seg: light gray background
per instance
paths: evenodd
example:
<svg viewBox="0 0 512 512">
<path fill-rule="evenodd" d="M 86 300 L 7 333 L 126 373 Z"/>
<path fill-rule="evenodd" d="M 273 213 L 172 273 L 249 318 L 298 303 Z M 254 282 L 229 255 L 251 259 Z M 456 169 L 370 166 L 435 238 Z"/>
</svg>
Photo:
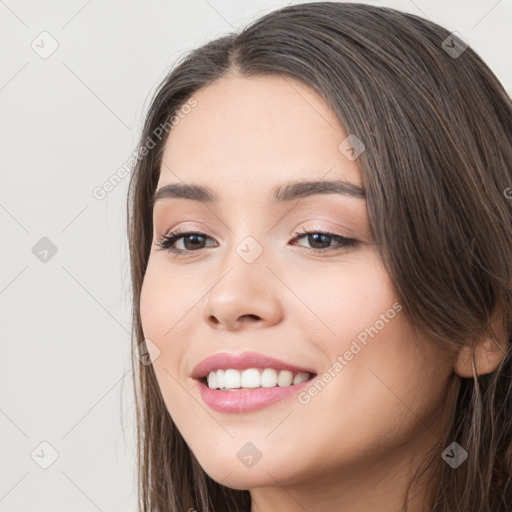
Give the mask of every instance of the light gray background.
<svg viewBox="0 0 512 512">
<path fill-rule="evenodd" d="M 135 488 L 132 386 L 129 358 L 130 338 L 130 290 L 125 232 L 125 200 L 128 177 L 102 200 L 93 198 L 93 188 L 100 186 L 128 160 L 136 143 L 148 97 L 179 55 L 207 40 L 239 28 L 257 16 L 291 2 L 222 0 L 160 1 L 81 0 L 44 2 L 0 1 L 0 41 L 2 45 L 0 72 L 0 116 L 1 164 L 0 211 L 2 258 L 0 269 L 1 344 L 0 365 L 0 420 L 1 438 L 0 511 L 135 511 Z M 421 15 L 460 33 L 492 68 L 509 92 L 512 88 L 511 48 L 512 0 L 449 1 L 403 0 L 365 3 L 384 5 Z M 60 46 L 45 60 L 30 45 L 48 52 L 52 40 L 38 35 L 46 30 Z M 45 255 L 38 243 L 45 236 L 58 248 L 56 254 Z M 46 470 L 39 466 L 52 463 L 52 449 L 59 455 Z"/>
</svg>

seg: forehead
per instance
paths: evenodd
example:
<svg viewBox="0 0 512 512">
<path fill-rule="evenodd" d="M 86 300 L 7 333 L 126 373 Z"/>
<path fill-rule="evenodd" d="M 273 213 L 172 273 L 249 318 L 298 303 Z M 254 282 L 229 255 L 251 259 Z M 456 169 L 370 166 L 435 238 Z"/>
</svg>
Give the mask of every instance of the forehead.
<svg viewBox="0 0 512 512">
<path fill-rule="evenodd" d="M 171 131 L 165 145 L 160 175 L 159 186 L 177 180 L 190 181 L 222 187 L 243 185 L 258 190 L 276 182 L 304 179 L 343 179 L 362 186 L 361 177 L 356 161 L 351 161 L 340 151 L 339 146 L 349 135 L 336 116 L 320 96 L 308 86 L 289 77 L 275 75 L 251 77 L 228 75 L 193 94 L 197 104 Z"/>
</svg>

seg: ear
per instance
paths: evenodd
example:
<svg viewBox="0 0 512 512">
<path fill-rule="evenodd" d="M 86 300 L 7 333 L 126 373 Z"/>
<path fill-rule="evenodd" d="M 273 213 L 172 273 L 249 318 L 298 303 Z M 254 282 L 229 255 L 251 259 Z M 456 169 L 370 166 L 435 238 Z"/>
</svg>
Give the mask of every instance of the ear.
<svg viewBox="0 0 512 512">
<path fill-rule="evenodd" d="M 461 377 L 468 378 L 474 378 L 475 372 L 478 376 L 490 373 L 496 369 L 504 358 L 508 347 L 506 343 L 502 342 L 499 343 L 497 339 L 492 339 L 487 337 L 479 340 L 473 345 L 467 345 L 462 348 L 457 355 L 454 368 L 454 372 Z"/>
</svg>

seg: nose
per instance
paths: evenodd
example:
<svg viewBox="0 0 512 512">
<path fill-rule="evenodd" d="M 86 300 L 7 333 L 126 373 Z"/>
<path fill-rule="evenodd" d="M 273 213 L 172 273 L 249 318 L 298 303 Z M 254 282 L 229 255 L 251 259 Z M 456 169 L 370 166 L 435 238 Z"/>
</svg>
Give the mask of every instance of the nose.
<svg viewBox="0 0 512 512">
<path fill-rule="evenodd" d="M 251 263 L 244 261 L 234 250 L 217 276 L 208 295 L 203 311 L 203 318 L 212 328 L 233 331 L 249 328 L 263 328 L 277 324 L 282 320 L 284 311 L 281 296 L 283 292 L 283 286 L 266 264 L 263 254 L 255 261 Z"/>
</svg>

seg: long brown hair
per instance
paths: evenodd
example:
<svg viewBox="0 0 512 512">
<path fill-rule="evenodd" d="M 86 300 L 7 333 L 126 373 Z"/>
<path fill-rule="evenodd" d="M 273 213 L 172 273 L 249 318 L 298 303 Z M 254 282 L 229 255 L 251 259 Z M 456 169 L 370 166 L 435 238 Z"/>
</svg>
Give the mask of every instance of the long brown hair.
<svg viewBox="0 0 512 512">
<path fill-rule="evenodd" d="M 455 352 L 485 335 L 507 347 L 506 356 L 494 372 L 470 378 L 453 377 L 460 381 L 452 425 L 426 464 L 441 476 L 432 496 L 434 512 L 512 512 L 512 288 L 512 100 L 479 55 L 444 28 L 419 17 L 388 8 L 360 4 L 317 2 L 288 6 L 265 15 L 242 30 L 211 41 L 180 59 L 159 86 L 149 108 L 139 145 L 139 157 L 131 176 L 128 197 L 128 231 L 133 299 L 133 354 L 144 340 L 139 311 L 139 298 L 150 251 L 153 231 L 151 202 L 158 180 L 165 135 L 172 126 L 168 123 L 198 91 L 229 72 L 247 76 L 271 74 L 295 78 L 314 88 L 332 108 L 346 129 L 364 142 L 366 149 L 358 158 L 367 199 L 370 220 L 384 264 L 398 292 L 405 313 L 414 326 L 431 335 L 442 346 Z M 137 425 L 140 511 L 166 511 L 233 512 L 250 510 L 250 491 L 230 489 L 211 479 L 198 464 L 166 409 L 152 366 L 133 356 Z M 468 460 L 455 470 L 441 460 L 441 452 L 454 440 L 468 452 Z M 507 338 L 499 338 L 491 325 L 490 318 L 497 318 Z M 150 138 L 154 147 L 147 151 Z"/>
</svg>

